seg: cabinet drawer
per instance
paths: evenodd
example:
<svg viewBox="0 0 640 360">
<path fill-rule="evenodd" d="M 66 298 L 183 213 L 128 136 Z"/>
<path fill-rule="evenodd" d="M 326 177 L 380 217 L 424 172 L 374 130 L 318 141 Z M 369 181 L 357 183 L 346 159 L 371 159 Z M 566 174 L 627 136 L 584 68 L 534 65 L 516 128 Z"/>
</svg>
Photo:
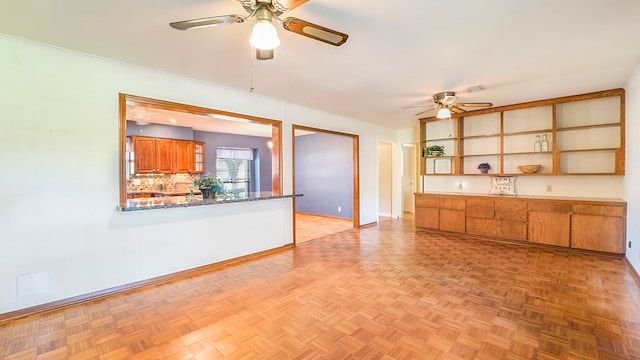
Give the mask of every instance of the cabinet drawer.
<svg viewBox="0 0 640 360">
<path fill-rule="evenodd" d="M 526 210 L 527 208 L 527 202 L 519 200 L 507 199 L 501 199 L 495 201 L 495 208 L 498 209 L 519 210 Z"/>
<path fill-rule="evenodd" d="M 494 200 L 490 198 L 483 199 L 475 198 L 471 198 L 466 200 L 466 206 L 469 207 L 484 207 L 493 208 L 494 206 Z"/>
<path fill-rule="evenodd" d="M 527 210 L 513 210 L 499 209 L 495 209 L 495 218 L 498 220 L 502 220 L 522 222 L 527 222 Z"/>
<path fill-rule="evenodd" d="M 416 203 L 415 206 L 418 207 L 435 207 L 435 208 L 439 207 L 440 203 L 440 197 L 438 196 L 420 195 L 416 195 L 416 200 L 415 198 Z"/>
<path fill-rule="evenodd" d="M 440 208 L 442 209 L 463 210 L 465 209 L 465 202 L 464 198 L 444 197 L 440 199 Z"/>
<path fill-rule="evenodd" d="M 529 201 L 528 204 L 528 210 L 531 211 L 548 212 L 552 212 L 569 213 L 571 210 L 571 204 L 567 203 L 555 203 L 551 202 L 533 201 Z"/>
<path fill-rule="evenodd" d="M 466 209 L 466 213 L 468 217 L 476 218 L 489 219 L 493 219 L 495 216 L 495 212 L 493 208 L 483 207 L 467 207 Z"/>
<path fill-rule="evenodd" d="M 497 220 L 478 219 L 472 218 L 467 218 L 467 233 L 472 234 L 490 236 L 499 238 L 526 241 L 527 223 Z"/>
<path fill-rule="evenodd" d="M 590 215 L 611 216 L 624 216 L 625 212 L 623 206 L 602 205 L 592 204 L 573 204 L 572 209 L 573 213 L 578 214 Z"/>
</svg>

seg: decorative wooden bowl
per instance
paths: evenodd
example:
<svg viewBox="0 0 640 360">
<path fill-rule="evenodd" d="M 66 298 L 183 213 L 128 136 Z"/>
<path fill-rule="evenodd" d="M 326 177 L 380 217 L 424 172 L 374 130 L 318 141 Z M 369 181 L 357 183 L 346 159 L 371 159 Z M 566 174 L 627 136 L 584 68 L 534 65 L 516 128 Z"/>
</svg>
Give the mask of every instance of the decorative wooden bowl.
<svg viewBox="0 0 640 360">
<path fill-rule="evenodd" d="M 536 173 L 540 170 L 541 166 L 541 165 L 537 164 L 539 165 L 526 165 L 518 166 L 519 170 L 524 174 L 531 174 Z"/>
</svg>

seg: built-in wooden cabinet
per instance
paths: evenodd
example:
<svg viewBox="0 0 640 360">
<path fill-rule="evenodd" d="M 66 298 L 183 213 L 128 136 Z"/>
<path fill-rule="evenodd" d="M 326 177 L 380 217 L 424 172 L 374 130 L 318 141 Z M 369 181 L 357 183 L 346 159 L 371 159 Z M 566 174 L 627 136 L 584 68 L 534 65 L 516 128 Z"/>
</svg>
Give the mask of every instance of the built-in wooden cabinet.
<svg viewBox="0 0 640 360">
<path fill-rule="evenodd" d="M 467 233 L 475 235 L 480 235 L 506 239 L 526 241 L 527 231 L 527 203 L 521 200 L 514 198 L 489 198 L 485 199 L 477 198 L 464 199 L 467 203 L 467 211 L 466 215 L 467 225 Z"/>
<path fill-rule="evenodd" d="M 626 222 L 626 202 L 614 200 L 564 199 L 556 198 L 532 198 L 476 195 L 426 193 L 416 193 L 415 223 L 417 228 L 451 232 L 525 243 L 546 245 L 619 254 L 625 254 Z"/>
<path fill-rule="evenodd" d="M 417 226 L 432 229 L 445 231 L 460 232 L 464 233 L 466 224 L 465 217 L 465 200 L 444 196 L 440 197 L 435 195 L 428 197 L 416 197 L 416 208 L 420 208 L 420 217 L 416 211 L 415 221 Z"/>
<path fill-rule="evenodd" d="M 451 119 L 421 118 L 421 144 L 424 148 L 434 145 L 442 145 L 445 149 L 445 156 L 430 156 L 424 153 L 421 169 L 422 175 L 480 175 L 479 164 L 488 162 L 491 166 L 490 175 L 523 175 L 519 169 L 521 165 L 541 165 L 540 171 L 532 175 L 623 175 L 625 159 L 624 114 L 624 89 L 617 89 L 586 94 L 454 114 Z M 538 149 L 534 147 L 536 136 L 547 139 L 548 149 Z"/>
<path fill-rule="evenodd" d="M 131 136 L 131 143 L 132 147 L 131 152 L 133 168 L 132 174 L 153 174 L 184 173 L 204 173 L 204 143 L 184 140 L 138 136 Z"/>
<path fill-rule="evenodd" d="M 133 136 L 132 139 L 134 159 L 134 173 L 139 174 L 170 173 L 173 171 L 174 157 L 174 140 L 159 138 Z"/>
</svg>

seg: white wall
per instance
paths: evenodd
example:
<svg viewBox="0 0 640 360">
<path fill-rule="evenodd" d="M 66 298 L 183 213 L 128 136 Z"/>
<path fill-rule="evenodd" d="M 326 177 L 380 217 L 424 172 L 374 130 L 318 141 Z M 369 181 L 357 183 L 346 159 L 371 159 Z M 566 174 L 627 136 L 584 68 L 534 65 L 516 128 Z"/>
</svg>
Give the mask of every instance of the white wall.
<svg viewBox="0 0 640 360">
<path fill-rule="evenodd" d="M 377 221 L 377 142 L 381 139 L 395 141 L 396 132 L 359 121 L 253 94 L 228 89 L 198 81 L 0 35 L 0 122 L 0 267 L 0 313 L 7 312 L 129 283 L 292 243 L 291 204 L 290 199 L 136 212 L 121 212 L 116 209 L 119 194 L 118 153 L 118 92 L 283 120 L 283 189 L 286 194 L 292 190 L 291 157 L 293 123 L 360 135 L 360 220 L 362 224 Z M 400 193 L 399 182 L 393 191 Z"/>
<path fill-rule="evenodd" d="M 640 273 L 640 188 L 638 185 L 640 182 L 640 142 L 635 138 L 640 136 L 640 65 L 635 74 L 626 86 L 626 163 L 624 185 L 624 198 L 627 202 L 627 242 L 632 241 L 632 247 L 626 249 L 626 256 L 637 272 Z"/>
<path fill-rule="evenodd" d="M 624 199 L 623 176 L 517 176 L 515 186 L 517 195 L 524 196 L 567 197 L 613 199 Z M 423 176 L 424 192 L 439 192 L 477 194 L 489 194 L 492 179 L 488 176 Z M 462 188 L 457 187 L 458 180 L 462 183 Z M 551 185 L 551 192 L 547 192 L 547 185 Z"/>
</svg>

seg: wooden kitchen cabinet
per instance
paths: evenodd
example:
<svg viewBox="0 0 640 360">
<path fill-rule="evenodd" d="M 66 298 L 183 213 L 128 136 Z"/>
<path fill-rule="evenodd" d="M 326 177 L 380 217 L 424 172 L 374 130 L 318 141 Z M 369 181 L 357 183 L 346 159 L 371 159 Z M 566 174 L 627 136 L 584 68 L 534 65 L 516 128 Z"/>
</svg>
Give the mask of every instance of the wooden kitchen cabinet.
<svg viewBox="0 0 640 360">
<path fill-rule="evenodd" d="M 160 174 L 179 173 L 204 173 L 204 143 L 190 140 L 185 140 L 136 136 L 131 137 L 133 164 L 133 174 Z"/>
<path fill-rule="evenodd" d="M 132 139 L 134 159 L 134 174 L 172 173 L 174 160 L 174 140 L 172 139 L 133 136 Z"/>
<path fill-rule="evenodd" d="M 506 197 L 502 196 L 429 193 L 416 193 L 415 223 L 417 228 L 462 233 L 494 239 L 527 244 L 537 244 L 618 254 L 624 254 L 626 249 L 626 202 L 618 200 L 608 200 Z"/>
<path fill-rule="evenodd" d="M 194 154 L 194 145 L 193 141 L 189 140 L 175 140 L 175 154 L 174 173 L 192 173 L 195 167 Z"/>
</svg>

